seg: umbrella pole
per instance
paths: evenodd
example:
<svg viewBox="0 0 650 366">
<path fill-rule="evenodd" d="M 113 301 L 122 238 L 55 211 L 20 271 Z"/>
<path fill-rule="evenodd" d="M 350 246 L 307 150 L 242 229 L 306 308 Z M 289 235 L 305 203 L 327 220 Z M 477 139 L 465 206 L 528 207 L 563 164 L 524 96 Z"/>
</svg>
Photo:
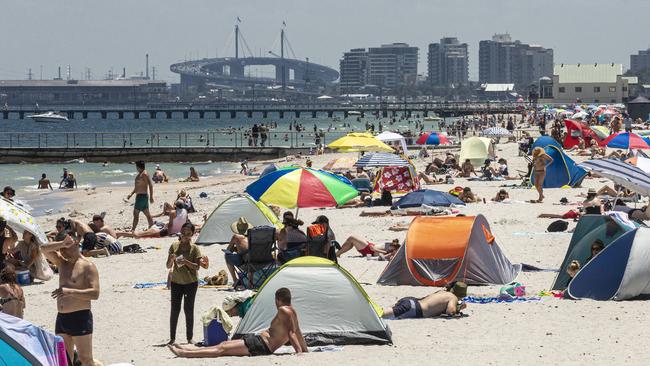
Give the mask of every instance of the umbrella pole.
<svg viewBox="0 0 650 366">
<path fill-rule="evenodd" d="M 298 219 L 299 209 L 299 207 L 296 207 L 296 209 L 295 218 Z"/>
</svg>

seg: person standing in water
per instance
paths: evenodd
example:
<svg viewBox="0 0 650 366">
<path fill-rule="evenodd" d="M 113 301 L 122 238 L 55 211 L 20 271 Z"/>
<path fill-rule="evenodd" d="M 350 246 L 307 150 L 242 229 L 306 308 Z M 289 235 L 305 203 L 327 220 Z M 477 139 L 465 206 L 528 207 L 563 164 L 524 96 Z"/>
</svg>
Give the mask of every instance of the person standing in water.
<svg viewBox="0 0 650 366">
<path fill-rule="evenodd" d="M 48 189 L 53 190 L 53 188 L 49 179 L 47 178 L 45 173 L 43 173 L 41 178 L 38 183 L 38 189 Z"/>
<path fill-rule="evenodd" d="M 537 201 L 532 201 L 535 203 L 542 203 L 544 198 L 543 191 L 543 184 L 545 179 L 546 173 L 546 165 L 553 163 L 553 159 L 549 155 L 545 153 L 544 149 L 540 147 L 536 147 L 533 151 L 533 160 L 534 184 L 537 190 L 539 197 Z"/>
<path fill-rule="evenodd" d="M 137 228 L 140 212 L 144 213 L 148 222 L 148 227 L 152 226 L 154 222 L 149 210 L 149 203 L 154 203 L 153 192 L 153 184 L 146 170 L 144 161 L 140 160 L 135 163 L 138 173 L 138 174 L 135 178 L 134 187 L 133 191 L 128 195 L 127 199 L 130 199 L 134 194 L 136 195 L 133 214 L 133 222 L 131 231 L 134 232 Z"/>
</svg>

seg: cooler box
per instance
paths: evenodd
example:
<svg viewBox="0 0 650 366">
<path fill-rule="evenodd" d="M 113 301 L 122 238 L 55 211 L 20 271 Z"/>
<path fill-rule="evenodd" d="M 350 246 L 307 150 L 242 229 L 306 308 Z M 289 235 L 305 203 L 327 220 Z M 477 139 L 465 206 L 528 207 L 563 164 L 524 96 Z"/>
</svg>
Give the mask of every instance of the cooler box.
<svg viewBox="0 0 650 366">
<path fill-rule="evenodd" d="M 30 277 L 30 272 L 28 271 L 17 271 L 16 273 L 17 277 L 17 281 L 20 286 L 25 286 L 30 285 L 31 282 Z"/>
<path fill-rule="evenodd" d="M 224 341 L 228 340 L 228 335 L 225 331 L 221 323 L 217 319 L 213 319 L 206 327 L 205 324 L 203 329 L 204 337 L 204 346 L 211 346 L 219 344 Z"/>
</svg>

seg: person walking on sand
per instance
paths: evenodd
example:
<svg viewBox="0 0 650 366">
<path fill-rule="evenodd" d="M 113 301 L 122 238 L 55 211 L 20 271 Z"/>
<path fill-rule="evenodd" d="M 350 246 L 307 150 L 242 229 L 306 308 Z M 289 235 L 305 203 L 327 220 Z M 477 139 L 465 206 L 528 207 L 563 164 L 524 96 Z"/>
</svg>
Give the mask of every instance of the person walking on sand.
<svg viewBox="0 0 650 366">
<path fill-rule="evenodd" d="M 127 199 L 130 199 L 134 194 L 136 195 L 133 214 L 133 222 L 131 231 L 134 232 L 137 228 L 140 212 L 144 213 L 148 222 L 148 227 L 152 226 L 154 222 L 149 210 L 149 203 L 154 203 L 153 192 L 153 184 L 146 170 L 144 161 L 140 160 L 135 163 L 138 174 L 135 178 L 134 188 L 132 192 L 128 195 Z"/>
<path fill-rule="evenodd" d="M 80 253 L 78 240 L 67 235 L 63 241 L 43 245 L 41 249 L 46 256 L 59 270 L 59 287 L 50 294 L 56 299 L 58 312 L 56 320 L 55 333 L 63 338 L 69 360 L 74 360 L 74 352 L 76 348 L 82 366 L 96 366 L 93 356 L 92 336 L 93 332 L 93 316 L 91 310 L 91 301 L 99 299 L 100 290 L 98 270 L 94 264 Z"/>
<path fill-rule="evenodd" d="M 225 341 L 215 346 L 207 347 L 197 347 L 192 345 L 182 346 L 174 344 L 169 345 L 170 350 L 178 357 L 191 358 L 210 358 L 228 356 L 249 356 L 270 355 L 283 345 L 289 342 L 297 353 L 304 353 L 309 352 L 307 345 L 300 329 L 297 313 L 291 304 L 291 291 L 286 288 L 280 288 L 275 293 L 275 303 L 277 310 L 275 317 L 271 321 L 269 329 L 257 334 L 247 334 L 241 339 Z"/>
<path fill-rule="evenodd" d="M 549 155 L 545 153 L 544 149 L 540 147 L 536 147 L 533 151 L 533 163 L 532 161 L 534 172 L 534 184 L 538 192 L 539 196 L 538 200 L 532 202 L 537 203 L 542 203 L 544 198 L 543 191 L 543 184 L 545 179 L 546 173 L 546 165 L 553 163 L 553 159 Z"/>
<path fill-rule="evenodd" d="M 193 343 L 194 309 L 195 298 L 198 287 L 198 272 L 202 259 L 202 255 L 199 247 L 191 242 L 192 237 L 195 232 L 194 224 L 186 223 L 182 227 L 180 233 L 180 239 L 170 247 L 166 267 L 171 270 L 171 301 L 170 324 L 170 340 L 168 344 L 175 344 L 176 329 L 181 308 L 181 302 L 184 302 L 183 306 L 186 324 L 186 334 L 188 343 Z"/>
</svg>

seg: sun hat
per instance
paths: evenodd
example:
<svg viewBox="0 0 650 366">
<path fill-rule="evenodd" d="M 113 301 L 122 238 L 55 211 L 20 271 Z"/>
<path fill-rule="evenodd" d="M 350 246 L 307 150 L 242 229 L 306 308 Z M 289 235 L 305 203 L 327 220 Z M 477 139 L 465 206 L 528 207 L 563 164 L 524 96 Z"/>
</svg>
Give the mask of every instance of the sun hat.
<svg viewBox="0 0 650 366">
<path fill-rule="evenodd" d="M 253 225 L 248 222 L 245 217 L 240 217 L 237 221 L 231 224 L 231 230 L 236 234 L 245 234 L 249 229 L 253 228 Z"/>
</svg>

